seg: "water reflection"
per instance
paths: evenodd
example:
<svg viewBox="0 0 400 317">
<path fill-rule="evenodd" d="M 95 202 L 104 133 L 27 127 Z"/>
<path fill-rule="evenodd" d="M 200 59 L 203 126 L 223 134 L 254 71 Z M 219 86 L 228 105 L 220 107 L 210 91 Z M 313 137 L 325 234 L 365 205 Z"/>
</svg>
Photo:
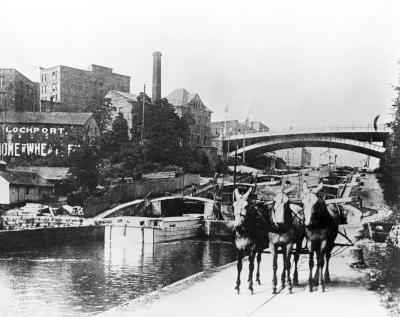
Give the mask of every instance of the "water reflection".
<svg viewBox="0 0 400 317">
<path fill-rule="evenodd" d="M 129 245 L 93 242 L 78 245 L 62 246 L 40 251 L 9 254 L 0 255 L 0 316 L 86 316 L 102 311 L 201 271 L 228 263 L 235 259 L 235 251 L 231 243 L 187 240 L 153 245 L 149 244 Z"/>
</svg>

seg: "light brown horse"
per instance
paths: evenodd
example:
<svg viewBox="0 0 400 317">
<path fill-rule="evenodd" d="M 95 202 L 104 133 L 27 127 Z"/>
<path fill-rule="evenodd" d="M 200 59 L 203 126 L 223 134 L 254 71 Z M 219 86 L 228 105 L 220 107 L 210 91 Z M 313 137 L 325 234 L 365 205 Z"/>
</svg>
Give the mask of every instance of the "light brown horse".
<svg viewBox="0 0 400 317">
<path fill-rule="evenodd" d="M 240 276 L 242 268 L 242 261 L 245 256 L 248 255 L 249 265 L 249 273 L 248 280 L 249 284 L 248 288 L 253 294 L 253 282 L 254 260 L 257 254 L 257 267 L 256 280 L 260 285 L 260 277 L 259 270 L 262 251 L 268 246 L 267 222 L 260 207 L 256 205 L 254 201 L 249 202 L 247 201 L 252 190 L 251 188 L 242 196 L 236 188 L 235 195 L 236 200 L 233 205 L 235 218 L 234 222 L 235 242 L 237 253 L 237 277 L 235 289 L 240 293 Z"/>
<path fill-rule="evenodd" d="M 269 224 L 268 229 L 269 245 L 273 261 L 273 269 L 272 292 L 275 294 L 277 290 L 277 277 L 276 275 L 278 266 L 277 263 L 278 252 L 279 246 L 282 250 L 284 268 L 281 277 L 282 289 L 287 281 L 289 294 L 292 292 L 292 281 L 290 276 L 291 266 L 290 260 L 294 243 L 297 251 L 294 256 L 295 269 L 294 270 L 293 283 L 296 287 L 298 284 L 298 279 L 297 264 L 299 257 L 299 255 L 305 235 L 303 220 L 303 216 L 301 207 L 289 203 L 289 199 L 288 195 L 292 189 L 286 189 L 278 193 L 274 199 L 274 203 L 272 208 L 269 213 Z"/>
<path fill-rule="evenodd" d="M 339 211 L 332 205 L 326 205 L 325 202 L 316 195 L 323 185 L 321 184 L 314 190 L 309 189 L 306 183 L 303 183 L 303 188 L 304 196 L 303 198 L 304 222 L 306 230 L 307 246 L 309 254 L 309 278 L 308 282 L 310 293 L 313 289 L 314 284 L 321 286 L 320 290 L 323 292 L 325 289 L 325 282 L 330 282 L 329 265 L 331 254 L 338 231 L 339 217 Z M 317 265 L 314 280 L 312 274 L 314 263 L 314 251 L 316 253 Z M 325 264 L 325 274 L 322 273 Z"/>
</svg>

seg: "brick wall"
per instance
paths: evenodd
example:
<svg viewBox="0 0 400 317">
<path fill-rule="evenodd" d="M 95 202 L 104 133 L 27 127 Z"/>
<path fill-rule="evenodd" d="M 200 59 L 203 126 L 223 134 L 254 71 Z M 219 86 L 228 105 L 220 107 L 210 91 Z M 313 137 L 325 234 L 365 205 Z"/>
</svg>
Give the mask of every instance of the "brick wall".
<svg viewBox="0 0 400 317">
<path fill-rule="evenodd" d="M 79 111 L 84 112 L 92 96 L 98 94 L 105 96 L 109 91 L 114 89 L 124 92 L 130 92 L 130 77 L 123 75 L 113 73 L 112 69 L 95 65 L 91 65 L 90 71 L 63 66 L 57 66 L 45 69 L 41 69 L 41 90 L 40 99 L 50 100 L 53 96 L 53 101 L 60 102 L 64 105 L 66 111 L 74 112 Z"/>
<path fill-rule="evenodd" d="M 39 111 L 39 84 L 31 81 L 21 73 L 14 69 L 0 69 L 0 76 L 2 76 L 2 84 L 0 87 L 0 94 L 2 94 L 2 98 L 6 98 L 5 94 L 8 94 L 7 98 L 9 102 L 7 106 L 7 110 L 20 111 Z"/>
</svg>

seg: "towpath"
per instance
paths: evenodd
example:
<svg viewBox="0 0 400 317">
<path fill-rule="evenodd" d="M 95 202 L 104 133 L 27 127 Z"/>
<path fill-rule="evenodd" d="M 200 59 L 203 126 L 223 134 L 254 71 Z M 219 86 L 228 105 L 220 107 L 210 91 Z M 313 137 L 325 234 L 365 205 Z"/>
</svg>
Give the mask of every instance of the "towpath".
<svg viewBox="0 0 400 317">
<path fill-rule="evenodd" d="M 248 291 L 247 286 L 248 262 L 243 263 L 241 291 L 238 295 L 234 289 L 236 277 L 236 262 L 227 265 L 219 268 L 213 272 L 203 272 L 117 307 L 101 314 L 101 317 L 118 316 L 220 316 L 307 316 L 320 315 L 326 317 L 352 316 L 350 317 L 381 316 L 387 316 L 387 312 L 382 305 L 378 294 L 372 291 L 367 290 L 366 280 L 363 273 L 351 268 L 352 258 L 348 248 L 335 248 L 330 267 L 332 283 L 328 284 L 324 293 L 318 289 L 311 293 L 307 289 L 308 271 L 308 256 L 302 255 L 300 259 L 299 275 L 300 287 L 293 287 L 293 294 L 288 294 L 285 288 L 275 295 L 271 294 L 272 263 L 270 254 L 263 254 L 261 265 L 261 285 L 255 285 L 253 295 Z M 368 176 L 366 185 L 372 189 L 372 195 L 363 194 L 369 206 L 378 198 L 378 204 L 384 204 L 375 191 L 380 189 L 374 176 Z M 360 225 L 360 215 L 355 213 L 348 220 L 348 224 L 341 227 L 352 240 Z M 343 237 L 339 236 L 337 242 L 346 243 Z M 281 270 L 282 264 L 280 259 L 278 272 Z"/>
</svg>

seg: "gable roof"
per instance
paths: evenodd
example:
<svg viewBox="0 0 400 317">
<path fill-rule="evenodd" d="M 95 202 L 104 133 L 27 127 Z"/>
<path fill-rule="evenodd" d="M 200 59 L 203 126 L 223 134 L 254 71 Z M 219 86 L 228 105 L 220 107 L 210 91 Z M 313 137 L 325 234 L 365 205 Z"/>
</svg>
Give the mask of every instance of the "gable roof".
<svg viewBox="0 0 400 317">
<path fill-rule="evenodd" d="M 137 102 L 136 101 L 138 96 L 134 94 L 123 92 L 115 90 L 112 90 L 108 93 L 112 93 L 117 94 L 129 100 Z"/>
<path fill-rule="evenodd" d="M 180 89 L 176 89 L 169 94 L 165 97 L 168 101 L 168 102 L 176 107 L 186 106 L 197 97 L 198 97 L 204 107 L 205 110 L 208 111 L 212 112 L 207 106 L 206 107 L 198 94 L 199 93 L 192 93 L 187 90 L 184 88 L 178 88 Z"/>
<path fill-rule="evenodd" d="M 76 125 L 83 125 L 94 115 L 91 113 L 81 113 L 59 112 L 5 112 L 5 123 L 44 124 L 53 124 Z"/>
<path fill-rule="evenodd" d="M 23 185 L 43 187 L 53 187 L 53 185 L 42 177 L 36 173 L 23 171 L 9 170 L 5 170 L 7 171 L 0 171 L 0 176 L 4 178 L 8 183 L 15 185 Z"/>
</svg>

